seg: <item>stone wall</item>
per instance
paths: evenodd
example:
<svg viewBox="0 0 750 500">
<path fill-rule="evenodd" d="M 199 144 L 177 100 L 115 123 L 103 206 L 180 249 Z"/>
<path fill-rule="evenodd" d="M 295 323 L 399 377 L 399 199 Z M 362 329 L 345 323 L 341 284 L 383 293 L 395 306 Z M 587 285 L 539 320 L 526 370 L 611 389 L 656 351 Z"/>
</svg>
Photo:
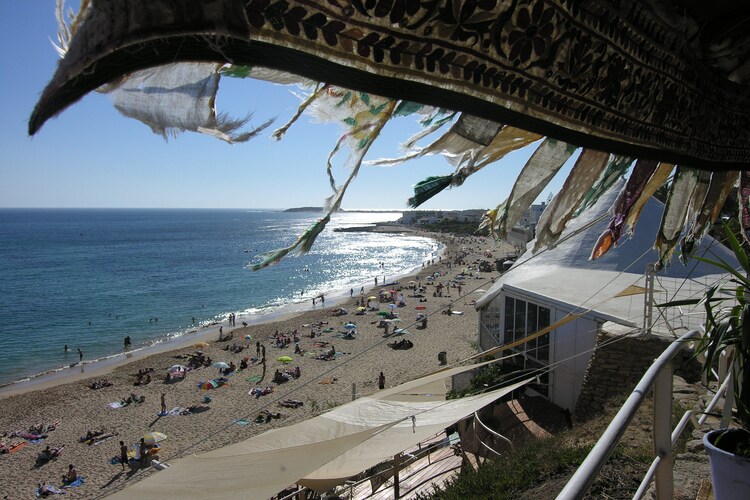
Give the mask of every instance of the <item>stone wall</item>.
<svg viewBox="0 0 750 500">
<path fill-rule="evenodd" d="M 624 338 L 606 345 L 602 345 L 615 337 L 603 332 L 597 336 L 597 348 L 592 356 L 585 376 L 581 393 L 576 403 L 574 415 L 576 420 L 581 421 L 586 420 L 602 412 L 607 401 L 613 398 L 629 394 L 655 359 L 665 350 L 672 340 L 653 338 L 643 340 L 630 337 Z M 689 351 L 683 350 L 673 360 L 674 373 L 679 375 L 688 381 L 697 381 L 700 377 L 700 366 Z"/>
</svg>

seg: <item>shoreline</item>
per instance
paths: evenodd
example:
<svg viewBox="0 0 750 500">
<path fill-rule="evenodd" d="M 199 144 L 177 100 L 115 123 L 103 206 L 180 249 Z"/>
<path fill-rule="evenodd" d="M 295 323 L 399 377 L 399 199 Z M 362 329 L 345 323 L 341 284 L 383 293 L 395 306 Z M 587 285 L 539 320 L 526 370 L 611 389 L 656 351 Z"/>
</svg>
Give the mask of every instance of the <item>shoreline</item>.
<svg viewBox="0 0 750 500">
<path fill-rule="evenodd" d="M 218 338 L 219 327 L 228 327 L 228 320 L 223 320 L 190 330 L 180 335 L 156 341 L 135 349 L 112 354 L 89 361 L 80 362 L 28 375 L 20 379 L 0 384 L 0 400 L 15 395 L 23 394 L 30 391 L 42 390 L 59 385 L 107 375 L 115 369 L 154 355 L 186 348 L 196 343 Z M 319 308 L 306 306 L 306 300 L 284 306 L 262 315 L 236 315 L 240 322 L 245 321 L 250 326 L 261 325 L 289 320 Z M 410 228 L 406 231 L 392 230 L 401 226 L 389 222 L 381 225 L 361 226 L 351 229 L 366 232 L 401 233 L 416 234 L 430 240 L 439 245 L 436 256 L 442 255 L 448 245 L 440 239 L 440 234 Z M 345 289 L 327 294 L 329 306 L 337 306 L 347 299 Z M 395 281 L 414 274 L 420 267 L 406 268 L 401 274 L 394 275 Z M 357 283 L 351 287 L 364 287 L 367 295 L 375 288 L 372 284 Z"/>
<path fill-rule="evenodd" d="M 354 298 L 345 297 L 335 305 L 327 300 L 324 308 L 309 309 L 282 318 L 232 329 L 234 341 L 220 342 L 209 336 L 218 330 L 200 331 L 208 346 L 201 349 L 214 360 L 239 363 L 243 356 L 255 356 L 257 341 L 267 348 L 267 370 L 263 372 L 259 363 L 251 363 L 247 369 L 228 376 L 230 384 L 207 392 L 198 389 L 198 383 L 219 376 L 217 368 L 203 367 L 188 372 L 182 381 L 166 382 L 164 376 L 171 365 L 185 362 L 176 358 L 195 352 L 196 335 L 179 348 L 171 344 L 162 352 L 132 358 L 122 365 L 107 367 L 106 377 L 113 385 L 97 389 L 88 388 L 92 380 L 101 376 L 88 371 L 73 380 L 59 381 L 48 387 L 35 386 L 2 398 L 3 411 L 0 415 L 0 431 L 28 430 L 33 424 L 59 422 L 41 443 L 28 442 L 18 452 L 0 456 L 5 481 L 0 484 L 0 497 L 29 498 L 39 483 L 55 484 L 71 462 L 87 480 L 82 487 L 67 491 L 79 498 L 102 498 L 158 471 L 134 465 L 125 471 L 110 460 L 118 454 L 120 439 L 131 449 L 144 433 L 155 431 L 167 434 L 159 460 L 172 462 L 187 454 L 201 453 L 243 440 L 266 431 L 303 421 L 357 397 L 367 396 L 377 390 L 379 371 L 385 374 L 387 388 L 440 369 L 439 354 L 446 351 L 449 366 L 476 354 L 477 313 L 471 302 L 479 298 L 474 290 L 487 287 L 498 272 L 482 273 L 481 279 L 466 276 L 461 294 L 449 282 L 466 266 L 470 266 L 489 249 L 496 258 L 513 249 L 482 238 L 436 234 L 432 236 L 445 246 L 443 254 L 434 258 L 436 264 L 417 269 L 399 279 L 404 286 L 409 279 L 423 280 L 428 274 L 441 273 L 434 285 L 426 285 L 424 302 L 405 289 L 406 307 L 396 309 L 408 334 L 385 336 L 377 324 L 381 317 L 370 311 L 361 316 L 352 314 Z M 275 348 L 270 338 L 276 332 L 290 332 L 298 329 L 302 354 L 294 354 L 294 348 Z M 66 446 L 61 458 L 39 467 L 34 466 L 36 454 L 46 446 Z M 165 393 L 167 409 L 197 405 L 205 411 L 188 415 L 159 415 L 160 395 Z M 98 445 L 88 446 L 79 440 L 89 430 L 104 429 L 116 435 Z M 301 377 L 281 384 L 272 382 L 275 371 L 301 367 Z M 146 397 L 144 402 L 114 409 L 109 406 L 132 393 Z M 138 371 L 153 368 L 153 379 L 149 385 L 133 386 Z M 348 341 L 340 335 L 345 322 L 356 322 L 358 334 Z M 387 343 L 407 338 L 413 342 L 411 350 L 393 350 Z M 279 412 L 280 418 L 257 423 L 254 418 L 264 411 Z M 336 358 L 329 361 L 318 360 L 316 355 L 335 345 Z M 423 311 L 430 319 L 426 329 L 417 328 L 415 314 Z M 248 392 L 257 386 L 274 388 L 272 393 L 258 398 Z M 224 349 L 234 342 L 248 345 L 247 349 L 237 354 Z M 304 403 L 296 409 L 282 407 L 279 402 L 292 398 Z M 345 316 L 332 316 L 332 309 L 345 306 L 351 312 Z M 432 296 L 440 279 L 447 285 L 442 296 Z M 469 252 L 464 263 L 446 264 L 462 255 L 462 246 Z M 17 437 L 0 438 L 8 446 L 24 440 Z M 321 321 L 320 333 L 311 339 L 310 330 Z M 441 314 L 447 307 L 462 312 L 458 315 Z M 278 358 L 285 354 L 294 359 L 287 365 Z M 211 403 L 203 403 L 204 395 L 211 395 Z M 375 288 L 366 286 L 366 298 Z"/>
</svg>

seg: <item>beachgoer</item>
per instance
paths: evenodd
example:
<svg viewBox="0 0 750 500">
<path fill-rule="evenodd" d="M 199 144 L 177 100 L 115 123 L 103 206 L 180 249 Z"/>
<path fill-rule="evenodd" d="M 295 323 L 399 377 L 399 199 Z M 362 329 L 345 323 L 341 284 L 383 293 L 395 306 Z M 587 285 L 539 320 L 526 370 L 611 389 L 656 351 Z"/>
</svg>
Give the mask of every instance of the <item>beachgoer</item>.
<svg viewBox="0 0 750 500">
<path fill-rule="evenodd" d="M 374 278 L 375 286 L 378 286 L 378 277 L 376 277 Z"/>
<path fill-rule="evenodd" d="M 363 295 L 364 293 L 364 287 L 361 287 L 360 294 Z"/>
<path fill-rule="evenodd" d="M 148 459 L 148 454 L 146 449 L 145 440 L 144 438 L 141 438 L 139 445 L 140 462 L 141 466 L 143 466 L 147 465 Z"/>
<path fill-rule="evenodd" d="M 353 288 L 350 288 L 350 298 L 353 297 Z"/>
<path fill-rule="evenodd" d="M 73 464 L 69 464 L 69 468 L 66 474 L 63 475 L 62 479 L 63 483 L 68 484 L 73 483 L 77 478 L 77 471 Z"/>
<path fill-rule="evenodd" d="M 196 318 L 192 317 L 192 322 L 193 326 L 195 323 L 195 319 Z"/>
<path fill-rule="evenodd" d="M 83 357 L 83 353 L 81 349 L 79 348 L 77 349 L 79 356 L 79 362 L 82 362 Z"/>
<path fill-rule="evenodd" d="M 163 393 L 161 395 L 161 413 L 164 414 L 167 412 L 165 399 L 166 395 L 167 394 Z"/>
<path fill-rule="evenodd" d="M 130 347 L 131 345 L 131 338 L 128 336 L 127 335 L 124 339 L 124 348 L 126 349 Z"/>
<path fill-rule="evenodd" d="M 64 346 L 64 352 L 68 352 L 69 350 L 69 348 L 67 344 L 65 345 Z"/>
<path fill-rule="evenodd" d="M 320 295 L 321 304 L 324 306 L 325 304 L 325 299 L 323 294 Z"/>
<path fill-rule="evenodd" d="M 385 377 L 383 372 L 381 371 L 378 378 L 378 386 L 380 390 L 384 389 L 385 385 Z"/>
<path fill-rule="evenodd" d="M 123 472 L 125 469 L 125 467 L 128 462 L 128 450 L 127 445 L 125 445 L 124 441 L 120 441 L 120 460 L 122 467 Z"/>
</svg>

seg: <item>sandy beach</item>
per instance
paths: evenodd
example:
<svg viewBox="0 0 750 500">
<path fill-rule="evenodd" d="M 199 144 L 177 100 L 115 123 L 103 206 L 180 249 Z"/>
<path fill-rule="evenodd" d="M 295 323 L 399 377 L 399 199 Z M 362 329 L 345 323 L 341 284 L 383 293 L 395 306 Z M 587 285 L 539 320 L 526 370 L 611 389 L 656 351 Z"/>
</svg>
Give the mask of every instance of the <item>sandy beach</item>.
<svg viewBox="0 0 750 500">
<path fill-rule="evenodd" d="M 159 459 L 166 462 L 187 454 L 198 453 L 237 442 L 270 429 L 295 423 L 378 389 L 378 373 L 384 372 L 386 388 L 431 372 L 439 367 L 438 353 L 445 351 L 450 365 L 476 353 L 477 314 L 472 303 L 482 295 L 476 289 L 487 289 L 499 272 L 484 272 L 477 278 L 476 262 L 483 260 L 491 262 L 513 252 L 512 247 L 481 238 L 429 234 L 447 245 L 442 257 L 388 289 L 401 290 L 407 305 L 393 309 L 401 321 L 391 324 L 388 338 L 378 324 L 382 318 L 373 311 L 355 315 L 359 291 L 337 304 L 329 304 L 269 323 L 239 327 L 222 326 L 224 335 L 232 333 L 232 340 L 219 342 L 216 335 L 143 358 L 136 357 L 121 366 L 110 366 L 50 384 L 28 386 L 22 393 L 0 396 L 0 432 L 29 432 L 33 425 L 57 424 L 36 442 L 17 436 L 0 438 L 7 447 L 25 442 L 12 453 L 0 455 L 0 495 L 4 498 L 34 498 L 36 485 L 43 483 L 60 487 L 62 474 L 74 463 L 85 484 L 64 491 L 77 498 L 101 498 L 155 472 L 153 468 L 128 467 L 125 471 L 111 460 L 118 455 L 120 439 L 131 449 L 148 432 L 164 432 Z M 191 370 L 179 381 L 165 382 L 167 371 L 174 364 L 187 364 L 187 356 L 199 350 L 216 362 L 239 364 L 244 357 L 250 357 L 249 368 L 227 375 L 228 384 L 211 390 L 199 390 L 198 383 L 223 376 L 212 365 Z M 294 341 L 284 348 L 274 347 L 273 335 L 277 332 L 291 336 L 296 329 L 302 354 L 296 354 Z M 36 463 L 37 456 L 46 446 L 64 448 L 61 456 L 42 465 Z M 300 368 L 301 377 L 278 384 L 273 382 L 275 372 Z M 99 429 L 114 435 L 90 445 L 80 441 L 82 436 Z M 162 393 L 168 410 L 198 406 L 198 412 L 160 416 Z M 266 348 L 266 371 L 262 381 L 253 381 L 264 374 L 261 362 L 253 363 L 258 341 Z M 132 393 L 146 400 L 114 409 L 109 405 L 127 398 Z M 407 286 L 412 279 L 425 285 L 424 299 L 417 298 Z M 467 268 L 475 276 L 466 276 L 460 289 L 447 283 Z M 282 415 L 267 422 L 254 422 L 262 409 Z M 135 386 L 139 370 L 150 370 L 151 383 Z M 404 339 L 414 344 L 409 350 L 395 350 L 387 344 Z M 352 339 L 343 338 L 347 321 L 356 323 L 356 336 Z M 274 392 L 258 397 L 248 394 L 253 387 L 272 388 Z M 426 329 L 417 328 L 416 314 L 422 312 L 429 317 Z M 113 385 L 96 389 L 90 387 L 94 379 L 106 378 Z M 337 356 L 327 361 L 316 358 L 334 346 Z M 296 408 L 281 407 L 279 402 L 290 399 L 304 403 Z M 392 336 L 393 326 L 409 330 L 406 334 Z M 363 297 L 378 295 L 379 287 L 365 290 Z M 427 275 L 441 273 L 431 286 L 426 284 Z M 347 309 L 349 314 L 338 316 L 332 314 L 339 306 Z M 239 352 L 224 350 L 234 344 L 246 348 Z M 443 314 L 448 308 L 463 314 Z M 276 360 L 289 355 L 291 363 Z M 442 282 L 442 296 L 434 296 Z M 383 302 L 379 311 L 391 311 Z M 210 396 L 211 402 L 203 403 L 204 396 Z M 205 339 L 206 345 L 194 346 Z"/>
</svg>

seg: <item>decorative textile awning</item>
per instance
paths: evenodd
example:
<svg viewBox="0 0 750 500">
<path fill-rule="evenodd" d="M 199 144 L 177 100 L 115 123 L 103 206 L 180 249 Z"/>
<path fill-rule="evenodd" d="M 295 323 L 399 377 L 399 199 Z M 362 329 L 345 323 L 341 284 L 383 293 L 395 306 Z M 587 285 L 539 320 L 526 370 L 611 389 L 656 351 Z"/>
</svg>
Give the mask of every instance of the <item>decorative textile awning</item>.
<svg viewBox="0 0 750 500">
<path fill-rule="evenodd" d="M 346 188 L 357 174 L 369 148 L 391 116 L 417 114 L 426 130 L 407 143 L 407 154 L 401 159 L 376 160 L 372 163 L 395 163 L 427 154 L 442 154 L 457 168 L 453 175 L 429 178 L 415 186 L 414 207 L 447 187 L 459 187 L 468 176 L 503 157 L 506 153 L 545 137 L 522 171 L 508 200 L 488 213 L 486 226 L 502 237 L 576 149 L 583 149 L 562 191 L 539 222 L 540 245 L 553 246 L 568 221 L 594 202 L 600 193 L 632 168 L 628 184 L 613 208 L 612 224 L 591 254 L 594 259 L 616 244 L 623 232 L 632 231 L 643 204 L 676 170 L 657 243 L 664 264 L 687 225 L 685 249 L 705 232 L 738 182 L 743 227 L 750 227 L 747 205 L 750 177 L 741 174 L 750 158 L 750 6 L 723 0 L 707 3 L 678 0 L 623 2 L 616 0 L 493 0 L 474 2 L 454 0 L 338 1 L 285 0 L 93 0 L 70 25 L 71 37 L 62 36 L 65 55 L 29 120 L 32 135 L 50 118 L 89 92 L 107 84 L 121 94 L 129 78 L 144 79 L 143 70 L 169 64 L 202 62 L 211 69 L 194 66 L 196 77 L 186 88 L 203 89 L 219 75 L 318 83 L 296 115 L 308 109 L 345 124 L 345 132 L 330 157 L 343 147 L 351 149 L 349 178 L 339 185 L 327 167 L 333 194 L 327 201 L 327 213 L 292 245 L 267 255 L 257 268 L 272 264 L 293 250 L 307 251 L 342 201 Z M 238 132 L 243 120 L 218 119 L 209 112 L 202 123 L 145 121 L 156 130 L 198 130 L 234 142 L 251 137 L 269 124 L 247 133 Z M 414 144 L 449 122 L 450 129 L 424 149 Z M 213 107 L 211 95 L 200 94 L 207 106 Z M 148 105 L 148 116 L 164 107 Z M 273 133 L 280 138 L 289 124 Z"/>
</svg>

